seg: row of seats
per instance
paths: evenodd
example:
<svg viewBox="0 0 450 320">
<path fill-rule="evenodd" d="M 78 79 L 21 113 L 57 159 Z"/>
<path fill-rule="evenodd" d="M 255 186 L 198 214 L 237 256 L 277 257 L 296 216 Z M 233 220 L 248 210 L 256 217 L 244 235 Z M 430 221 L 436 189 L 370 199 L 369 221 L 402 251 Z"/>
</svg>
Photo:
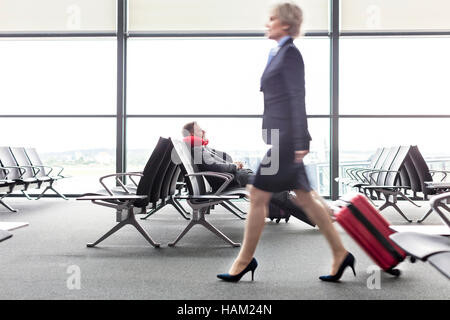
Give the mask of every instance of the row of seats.
<svg viewBox="0 0 450 320">
<path fill-rule="evenodd" d="M 367 195 L 369 199 L 384 199 L 385 203 L 378 209 L 381 211 L 388 207 L 393 207 L 407 222 L 412 222 L 397 205 L 397 199 L 400 197 L 419 207 L 413 200 L 418 198 L 416 193 L 422 193 L 424 201 L 428 196 L 438 194 L 450 190 L 450 183 L 442 182 L 446 177 L 449 172 L 440 170 L 430 170 L 417 146 L 395 146 L 393 147 L 379 148 L 372 157 L 368 167 L 363 168 L 359 167 L 346 169 L 346 177 L 336 178 L 336 181 L 351 187 L 356 188 L 361 192 Z M 441 181 L 437 182 L 433 182 L 433 176 L 438 173 L 442 174 Z M 432 211 L 431 207 L 418 222 L 424 221 Z"/>
<path fill-rule="evenodd" d="M 155 201 L 160 197 L 170 196 L 174 201 L 170 202 L 187 220 L 186 211 L 181 211 L 176 207 L 181 206 L 176 200 L 184 198 L 192 209 L 191 220 L 175 241 L 168 244 L 173 247 L 195 224 L 200 224 L 233 246 L 239 246 L 239 243 L 235 243 L 214 226 L 206 220 L 206 214 L 211 207 L 242 196 L 242 187 L 225 191 L 227 186 L 233 178 L 231 174 L 212 172 L 199 172 L 192 160 L 189 148 L 182 141 L 160 138 L 145 167 L 143 172 L 136 172 L 113 174 L 101 178 L 100 182 L 106 188 L 94 194 L 87 194 L 77 199 L 91 201 L 95 204 L 113 208 L 117 214 L 116 219 L 118 224 L 95 242 L 86 244 L 89 248 L 97 245 L 126 225 L 131 224 L 137 229 L 152 246 L 159 247 L 160 243 L 155 242 L 134 217 L 136 213 L 146 213 L 148 206 L 152 208 L 151 214 L 165 205 L 163 201 Z M 413 257 L 430 263 L 449 278 L 450 271 L 449 262 L 450 256 L 450 245 L 448 238 L 437 236 L 428 236 L 423 234 L 398 232 L 393 235 L 392 239 Z M 223 184 L 216 193 L 212 194 L 205 178 L 208 174 L 223 178 Z M 437 196 L 432 199 L 432 207 L 439 213 L 446 225 L 450 227 L 450 222 L 440 210 L 442 207 L 444 198 Z M 186 177 L 186 186 L 189 192 L 184 195 L 175 195 L 176 185 L 182 176 Z M 105 179 L 114 177 L 120 186 L 115 188 L 108 188 Z M 125 185 L 118 177 L 131 177 L 133 184 Z M 140 181 L 135 184 L 133 177 L 140 177 Z M 450 199 L 450 193 L 446 193 L 445 199 Z M 167 194 L 165 190 L 170 190 Z"/>
<path fill-rule="evenodd" d="M 61 197 L 67 200 L 65 196 L 57 191 L 54 187 L 55 182 L 66 177 L 61 174 L 64 168 L 57 166 L 47 166 L 43 164 L 35 148 L 9 147 L 0 147 L 0 204 L 13 212 L 18 212 L 2 200 L 16 191 L 21 191 L 27 198 L 31 200 L 28 191 L 32 189 L 38 189 L 45 188 L 35 200 L 39 199 L 49 190 L 51 190 Z"/>
<path fill-rule="evenodd" d="M 393 234 L 389 237 L 412 257 L 428 262 L 445 276 L 450 279 L 450 240 L 447 236 L 434 235 L 430 235 L 417 232 L 398 232 Z M 447 203 L 450 203 L 450 192 L 446 192 L 433 197 L 430 201 L 432 209 L 438 214 L 445 225 L 450 229 L 450 218 L 440 209 L 444 208 L 448 211 Z"/>
<path fill-rule="evenodd" d="M 113 174 L 102 177 L 99 181 L 105 189 L 95 193 L 87 193 L 77 200 L 89 200 L 95 204 L 113 208 L 118 212 L 116 219 L 118 224 L 95 242 L 89 243 L 87 247 L 92 247 L 104 240 L 127 224 L 133 225 L 147 240 L 154 247 L 160 246 L 147 233 L 138 222 L 135 217 L 135 213 L 147 213 L 147 217 L 168 204 L 172 205 L 184 218 L 191 221 L 176 240 L 168 245 L 173 246 L 182 238 L 193 225 L 198 224 L 202 225 L 233 246 L 240 245 L 231 240 L 206 220 L 205 216 L 214 205 L 222 205 L 234 214 L 239 216 L 230 200 L 244 197 L 249 194 L 245 188 L 234 188 L 225 190 L 233 178 L 233 174 L 212 172 L 199 172 L 192 160 L 191 154 L 186 144 L 180 141 L 161 137 L 151 155 L 143 171 Z M 222 186 L 213 194 L 204 176 L 217 176 L 225 181 Z M 187 194 L 176 194 L 176 188 L 180 175 L 184 176 L 188 192 Z M 179 203 L 180 198 L 186 201 L 192 209 L 191 215 Z M 119 186 L 114 188 L 108 188 L 106 179 L 114 178 Z M 124 184 L 120 178 L 129 177 L 133 183 L 129 185 Z M 135 183 L 137 177 L 141 179 Z M 150 212 L 146 212 L 150 208 Z"/>
</svg>

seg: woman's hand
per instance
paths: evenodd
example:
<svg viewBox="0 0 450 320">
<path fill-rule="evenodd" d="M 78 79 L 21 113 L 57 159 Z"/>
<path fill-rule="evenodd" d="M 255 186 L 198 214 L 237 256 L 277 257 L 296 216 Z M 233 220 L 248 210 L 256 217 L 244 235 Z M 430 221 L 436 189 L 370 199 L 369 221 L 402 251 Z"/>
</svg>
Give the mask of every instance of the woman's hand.
<svg viewBox="0 0 450 320">
<path fill-rule="evenodd" d="M 304 157 L 309 153 L 309 150 L 297 150 L 299 151 L 295 151 L 295 157 L 294 162 L 299 163 L 301 163 L 302 162 Z"/>
</svg>

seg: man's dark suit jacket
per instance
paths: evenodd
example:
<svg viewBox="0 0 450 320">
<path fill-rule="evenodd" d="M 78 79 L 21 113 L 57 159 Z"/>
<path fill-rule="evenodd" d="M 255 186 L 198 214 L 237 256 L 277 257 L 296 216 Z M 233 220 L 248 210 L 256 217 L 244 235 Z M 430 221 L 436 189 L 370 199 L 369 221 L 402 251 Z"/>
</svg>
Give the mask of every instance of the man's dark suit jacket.
<svg viewBox="0 0 450 320">
<path fill-rule="evenodd" d="M 231 173 L 234 175 L 234 179 L 227 188 L 236 187 L 244 187 L 247 183 L 252 170 L 245 170 L 237 169 L 237 166 L 233 162 L 231 156 L 223 152 L 204 146 L 194 146 L 192 149 L 194 159 L 202 159 L 201 164 L 196 164 L 200 171 L 207 171 Z M 213 191 L 215 191 L 220 188 L 224 181 L 223 179 L 214 177 L 205 177 L 211 186 Z"/>
<path fill-rule="evenodd" d="M 304 65 L 302 56 L 300 52 L 294 44 L 292 38 L 285 42 L 265 69 L 261 79 L 261 90 L 264 94 L 264 102 L 263 129 L 268 129 L 269 134 L 266 143 L 271 144 L 276 143 L 270 140 L 270 129 L 280 129 L 280 144 L 288 143 L 294 147 L 294 150 L 309 150 L 309 144 L 311 137 L 308 130 L 305 106 L 305 92 Z M 282 141 L 287 140 L 293 141 Z"/>
</svg>

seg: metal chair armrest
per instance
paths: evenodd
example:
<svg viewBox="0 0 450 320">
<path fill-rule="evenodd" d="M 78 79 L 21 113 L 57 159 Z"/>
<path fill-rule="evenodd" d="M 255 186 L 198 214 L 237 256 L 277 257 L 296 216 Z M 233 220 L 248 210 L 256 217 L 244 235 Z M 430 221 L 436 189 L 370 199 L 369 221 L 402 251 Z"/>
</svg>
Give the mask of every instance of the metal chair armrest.
<svg viewBox="0 0 450 320">
<path fill-rule="evenodd" d="M 440 180 L 441 182 L 444 181 L 447 176 L 450 172 L 450 171 L 444 170 L 436 170 L 432 169 L 434 170 L 429 170 L 429 171 L 431 174 L 433 178 L 435 172 L 436 173 L 441 173 L 443 174 L 443 178 Z"/>
<path fill-rule="evenodd" d="M 127 173 L 118 173 L 106 175 L 101 177 L 99 180 L 100 183 L 111 196 L 115 195 L 114 194 L 103 182 L 104 179 L 112 177 L 115 177 L 116 180 L 119 184 L 124 190 L 126 192 L 129 194 L 132 194 L 126 187 L 123 183 L 119 178 L 119 177 L 124 176 L 143 176 L 143 174 L 139 173 L 129 172 L 125 172 Z"/>
<path fill-rule="evenodd" d="M 40 168 L 33 166 L 25 165 L 23 165 L 19 167 L 34 169 L 38 170 L 34 173 L 33 178 L 37 177 L 36 176 L 41 170 Z"/>
<path fill-rule="evenodd" d="M 4 167 L 0 166 L 0 169 L 3 169 L 5 172 L 6 178 L 9 173 L 11 171 L 6 168 L 8 167 Z"/>
<path fill-rule="evenodd" d="M 49 170 L 46 174 L 46 176 L 50 176 L 51 172 L 53 171 L 54 167 L 49 166 L 45 165 L 40 165 L 39 167 L 48 168 Z"/>
<path fill-rule="evenodd" d="M 435 211 L 439 214 L 440 217 L 446 225 L 450 227 L 450 219 L 440 210 L 439 205 L 442 201 L 450 199 L 450 192 L 447 192 L 443 193 L 433 197 L 434 198 L 430 199 L 430 205 L 433 209 Z"/>
<path fill-rule="evenodd" d="M 2 168 L 18 169 L 19 170 L 21 174 L 20 174 L 19 178 L 23 178 L 21 177 L 26 173 L 26 169 L 21 167 L 22 166 L 3 166 Z"/>
<path fill-rule="evenodd" d="M 59 166 L 45 166 L 48 167 L 52 168 L 52 172 L 54 168 L 57 168 L 61 170 L 56 174 L 56 176 L 60 176 L 60 177 L 64 178 L 66 177 L 61 175 L 62 171 L 66 168 Z"/>
<path fill-rule="evenodd" d="M 234 177 L 234 175 L 230 173 L 215 172 L 209 171 L 202 171 L 204 172 L 199 172 L 191 174 L 187 174 L 185 175 L 186 177 L 191 176 L 209 176 L 221 178 L 225 180 L 223 184 L 219 187 L 215 194 L 216 195 L 220 195 L 221 192 L 230 184 Z"/>
</svg>

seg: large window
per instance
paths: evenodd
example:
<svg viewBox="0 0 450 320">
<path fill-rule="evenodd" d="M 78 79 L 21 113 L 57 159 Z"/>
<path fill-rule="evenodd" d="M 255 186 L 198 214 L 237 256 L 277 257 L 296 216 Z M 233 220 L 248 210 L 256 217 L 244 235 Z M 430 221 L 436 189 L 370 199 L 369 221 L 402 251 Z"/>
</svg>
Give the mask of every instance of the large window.
<svg viewBox="0 0 450 320">
<path fill-rule="evenodd" d="M 268 17 L 268 12 L 272 6 L 279 2 L 271 0 L 198 0 L 129 0 L 129 31 L 180 31 L 184 32 L 199 31 L 233 31 L 238 32 L 263 30 Z M 329 27 L 328 18 L 328 0 L 295 0 L 305 11 L 304 18 L 305 22 L 303 29 L 307 31 L 327 31 Z"/>
<path fill-rule="evenodd" d="M 265 0 L 170 0 L 2 0 L 0 4 L 0 88 L 0 110 L 2 145 L 36 147 L 44 159 L 52 164 L 66 166 L 71 177 L 61 187 L 65 193 L 81 193 L 98 189 L 98 176 L 117 170 L 141 170 L 159 136 L 180 137 L 181 128 L 187 121 L 198 120 L 208 133 L 214 147 L 228 152 L 254 169 L 268 147 L 262 142 L 260 129 L 263 99 L 259 86 L 270 48 L 277 45 L 263 36 L 270 8 L 279 1 Z M 363 162 L 379 147 L 397 144 L 417 144 L 433 168 L 448 168 L 450 155 L 441 144 L 450 137 L 444 130 L 450 118 L 447 79 L 450 72 L 450 27 L 447 0 L 296 0 L 304 12 L 303 36 L 295 41 L 303 56 L 305 64 L 306 105 L 312 139 L 311 151 L 306 160 L 313 185 L 323 195 L 336 197 L 338 190 L 332 180 L 338 173 L 335 168 Z M 338 137 L 339 146 L 330 146 L 330 137 Z"/>
<path fill-rule="evenodd" d="M 58 182 L 58 191 L 69 194 L 78 194 L 95 191 L 101 188 L 97 180 L 101 176 L 115 171 L 116 127 L 115 123 L 116 103 L 116 41 L 96 38 L 88 39 L 71 39 L 67 38 L 45 39 L 39 38 L 11 39 L 0 39 L 0 51 L 2 55 L 0 62 L 0 85 L 2 92 L 0 99 L 0 114 L 4 116 L 15 116 L 1 118 L 0 134 L 3 146 L 36 148 L 45 164 L 65 167 L 64 174 L 72 177 Z M 75 114 L 77 118 L 67 117 Z"/>
<path fill-rule="evenodd" d="M 97 114 L 107 114 L 114 115 L 116 111 L 116 41 L 96 38 L 90 39 L 39 39 L 0 39 L 0 50 L 2 58 L 0 62 L 0 85 L 2 92 L 0 99 L 2 107 L 0 113 L 22 115 L 33 114 L 37 115 L 52 114 L 66 115 Z"/>
<path fill-rule="evenodd" d="M 263 101 L 260 89 L 260 78 L 267 62 L 268 53 L 271 47 L 275 45 L 274 41 L 255 39 L 227 39 L 205 38 L 203 39 L 160 39 L 152 40 L 144 39 L 130 40 L 128 46 L 127 110 L 129 114 L 251 114 L 263 114 Z M 303 55 L 305 63 L 306 101 L 308 114 L 329 114 L 329 40 L 324 38 L 305 38 L 295 41 Z"/>
<path fill-rule="evenodd" d="M 142 171 L 150 155 L 160 136 L 182 140 L 181 132 L 183 125 L 195 119 L 206 132 L 206 136 L 209 140 L 209 146 L 215 149 L 223 151 L 231 155 L 234 161 L 240 161 L 256 172 L 259 163 L 270 146 L 266 145 L 262 138 L 261 123 L 262 119 L 258 118 L 203 118 L 199 119 L 194 117 L 188 118 L 128 118 L 127 125 L 128 129 L 127 152 L 127 168 L 131 171 Z M 329 195 L 329 121 L 325 119 L 309 119 L 309 130 L 313 138 L 310 153 L 305 161 L 312 184 L 324 195 Z"/>
<path fill-rule="evenodd" d="M 341 8 L 342 14 L 341 29 L 344 31 L 367 31 L 371 32 L 382 31 L 402 31 L 406 32 L 415 31 L 441 31 L 450 29 L 450 22 L 449 18 L 450 2 L 447 0 L 346 0 L 341 0 Z"/>
<path fill-rule="evenodd" d="M 408 114 L 412 115 L 425 114 L 449 114 L 450 106 L 450 95 L 448 89 L 448 79 L 450 72 L 450 39 L 446 37 L 415 37 L 401 38 L 373 37 L 369 38 L 345 38 L 340 40 L 340 113 L 345 114 Z"/>
<path fill-rule="evenodd" d="M 36 31 L 40 32 L 45 31 L 51 32 L 72 31 L 114 31 L 116 28 L 116 0 L 7 0 L 2 0 L 0 3 L 0 32 L 23 32 Z"/>
<path fill-rule="evenodd" d="M 61 192 L 71 194 L 79 194 L 98 191 L 101 187 L 98 181 L 100 176 L 115 172 L 115 123 L 114 118 L 78 118 L 74 119 L 68 118 L 7 118 L 2 120 L 0 128 L 0 135 L 2 139 L 2 146 L 21 147 L 35 147 L 44 164 L 50 165 L 61 166 L 65 168 L 62 174 L 69 177 L 58 182 L 57 189 Z"/>
<path fill-rule="evenodd" d="M 356 166 L 365 166 L 368 161 L 378 148 L 402 145 L 416 145 L 422 153 L 430 168 L 438 170 L 450 170 L 450 149 L 447 148 L 445 143 L 450 137 L 448 130 L 449 118 L 427 118 L 423 119 L 409 118 L 363 118 L 353 119 L 340 119 L 340 143 L 339 147 L 340 153 L 341 176 L 346 168 Z M 341 192 L 348 190 L 344 188 Z"/>
</svg>

